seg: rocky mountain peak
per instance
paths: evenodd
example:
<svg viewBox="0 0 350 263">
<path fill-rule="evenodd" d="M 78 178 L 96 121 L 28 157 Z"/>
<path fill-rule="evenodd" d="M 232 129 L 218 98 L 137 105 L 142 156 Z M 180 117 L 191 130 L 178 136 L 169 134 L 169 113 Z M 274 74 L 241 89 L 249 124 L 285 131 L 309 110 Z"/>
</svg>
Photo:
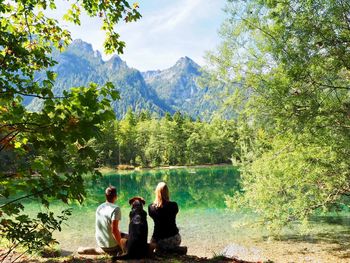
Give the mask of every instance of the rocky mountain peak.
<svg viewBox="0 0 350 263">
<path fill-rule="evenodd" d="M 80 39 L 76 39 L 69 45 L 65 52 L 61 53 L 63 54 L 58 53 L 58 60 L 62 59 L 62 54 L 65 59 L 66 59 L 71 55 L 73 55 L 77 57 L 86 59 L 87 60 L 96 65 L 102 63 L 103 63 L 102 57 L 101 53 L 97 50 L 94 50 L 92 45 L 88 43 L 87 43 Z"/>
<path fill-rule="evenodd" d="M 186 112 L 188 114 L 195 117 L 200 115 L 202 110 L 214 109 L 214 106 L 208 106 L 206 101 L 204 100 L 207 90 L 198 88 L 196 78 L 201 75 L 200 66 L 188 57 L 181 57 L 172 67 L 162 70 L 157 70 L 141 72 L 136 69 L 131 68 L 117 55 L 112 56 L 109 60 L 104 61 L 99 51 L 93 50 L 93 46 L 79 39 L 73 41 L 69 47 L 63 52 L 56 51 L 53 58 L 59 63 L 51 69 L 57 73 L 57 78 L 55 82 L 54 94 L 59 96 L 66 90 L 73 86 L 85 86 L 92 82 L 102 85 L 108 81 L 114 83 L 120 92 L 121 100 L 112 104 L 118 117 L 123 116 L 129 107 L 136 111 L 146 109 L 160 115 L 167 111 L 172 113 L 176 111 Z M 29 100 L 25 102 L 31 110 L 39 110 L 42 105 L 39 100 Z"/>
<path fill-rule="evenodd" d="M 93 54 L 94 52 L 93 48 L 91 44 L 87 43 L 80 39 L 76 39 L 70 44 L 69 49 L 78 49 L 83 53 Z"/>
<path fill-rule="evenodd" d="M 191 69 L 189 68 L 198 69 L 201 67 L 190 58 L 186 56 L 185 57 L 181 57 L 175 64 L 174 67 L 185 69 Z"/>
<path fill-rule="evenodd" d="M 107 65 L 109 69 L 114 69 L 112 70 L 119 69 L 122 67 L 127 67 L 127 66 L 126 62 L 121 59 L 118 55 L 114 55 L 106 62 L 106 66 Z"/>
</svg>

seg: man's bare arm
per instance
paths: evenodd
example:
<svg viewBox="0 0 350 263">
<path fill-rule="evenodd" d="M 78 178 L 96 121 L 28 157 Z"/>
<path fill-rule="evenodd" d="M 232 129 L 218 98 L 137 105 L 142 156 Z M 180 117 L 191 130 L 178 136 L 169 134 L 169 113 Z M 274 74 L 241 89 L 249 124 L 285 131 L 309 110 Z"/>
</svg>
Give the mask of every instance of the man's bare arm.
<svg viewBox="0 0 350 263">
<path fill-rule="evenodd" d="M 118 225 L 119 225 L 119 220 L 113 220 L 111 224 L 112 233 L 114 237 L 118 244 L 119 245 L 121 245 L 121 236 Z"/>
</svg>

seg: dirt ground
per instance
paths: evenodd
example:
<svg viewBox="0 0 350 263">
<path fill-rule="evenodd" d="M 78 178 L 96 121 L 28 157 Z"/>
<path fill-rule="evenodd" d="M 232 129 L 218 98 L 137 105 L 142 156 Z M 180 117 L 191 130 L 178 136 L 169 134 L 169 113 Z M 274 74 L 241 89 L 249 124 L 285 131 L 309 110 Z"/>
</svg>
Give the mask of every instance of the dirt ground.
<svg viewBox="0 0 350 263">
<path fill-rule="evenodd" d="M 184 256 L 178 256 L 156 257 L 152 259 L 121 261 L 112 261 L 110 257 L 102 256 L 84 256 L 76 254 L 70 255 L 62 251 L 63 256 L 55 258 L 44 258 L 30 255 L 26 255 L 16 260 L 16 262 L 29 263 L 82 263 L 123 262 L 135 262 L 156 263 L 160 262 L 183 263 L 193 262 L 208 263 L 216 263 L 231 262 L 235 263 L 258 262 L 292 263 L 290 262 L 300 263 L 304 262 L 311 263 L 326 263 L 330 262 L 341 263 L 346 263 L 350 262 L 350 239 L 334 240 L 332 236 L 326 235 L 323 241 L 310 239 L 305 241 L 305 236 L 301 241 L 299 237 L 290 237 L 286 240 L 258 242 L 253 242 L 237 245 L 238 249 L 235 250 L 235 259 L 226 258 L 220 255 L 216 256 L 204 256 L 206 252 L 197 248 L 188 251 L 190 255 Z M 19 256 L 19 253 L 12 253 L 4 262 L 11 262 Z M 0 254 L 4 254 L 4 250 L 0 250 Z"/>
<path fill-rule="evenodd" d="M 328 234 L 323 237 L 323 239 L 318 238 L 317 240 L 310 238 L 308 241 L 305 237 L 301 238 L 297 236 L 293 237 L 289 237 L 285 240 L 274 240 L 241 242 L 238 246 L 245 249 L 236 249 L 237 253 L 234 254 L 237 258 L 255 262 L 260 261 L 264 262 L 268 261 L 278 263 L 327 263 L 350 263 L 350 234 L 347 239 L 346 237 L 332 236 Z M 203 257 L 203 251 L 196 251 L 190 250 L 189 252 Z"/>
<path fill-rule="evenodd" d="M 30 263 L 116 263 L 120 262 L 121 263 L 125 262 L 132 263 L 157 263 L 161 262 L 178 263 L 188 263 L 192 262 L 203 263 L 225 263 L 229 262 L 234 263 L 256 263 L 237 259 L 232 259 L 221 256 L 210 258 L 200 257 L 187 255 L 183 256 L 174 255 L 162 256 L 156 256 L 151 259 L 133 260 L 114 260 L 110 257 L 106 256 L 102 256 L 74 255 L 61 257 L 51 258 L 46 258 L 28 255 L 22 255 L 16 252 L 11 254 L 4 260 L 0 257 L 0 262 L 7 263 L 13 262 Z M 4 250 L 0 250 L 0 255 L 6 252 Z"/>
</svg>

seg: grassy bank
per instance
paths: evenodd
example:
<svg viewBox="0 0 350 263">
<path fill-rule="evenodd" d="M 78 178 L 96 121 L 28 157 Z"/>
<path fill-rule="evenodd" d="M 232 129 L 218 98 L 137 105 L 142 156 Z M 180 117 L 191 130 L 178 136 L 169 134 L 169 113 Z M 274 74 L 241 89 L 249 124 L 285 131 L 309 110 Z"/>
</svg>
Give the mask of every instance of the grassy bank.
<svg viewBox="0 0 350 263">
<path fill-rule="evenodd" d="M 142 171 L 157 170 L 178 169 L 194 169 L 201 168 L 220 167 L 231 166 L 231 164 L 229 163 L 222 163 L 218 164 L 211 164 L 191 165 L 183 165 L 167 166 L 147 167 L 133 167 L 133 169 L 130 168 L 133 166 L 127 166 L 127 169 L 123 169 L 122 167 L 118 169 L 118 167 L 113 167 L 105 166 L 101 167 L 98 169 L 102 174 L 111 173 L 115 172 L 116 173 L 132 171 Z"/>
</svg>

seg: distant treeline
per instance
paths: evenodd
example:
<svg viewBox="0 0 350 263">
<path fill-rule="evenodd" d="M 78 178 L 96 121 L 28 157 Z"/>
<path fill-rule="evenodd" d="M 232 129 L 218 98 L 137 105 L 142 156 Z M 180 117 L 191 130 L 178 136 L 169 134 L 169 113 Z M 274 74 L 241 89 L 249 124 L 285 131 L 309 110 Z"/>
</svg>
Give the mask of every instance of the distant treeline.
<svg viewBox="0 0 350 263">
<path fill-rule="evenodd" d="M 167 112 L 164 117 L 156 117 L 145 111 L 137 114 L 129 110 L 123 119 L 109 123 L 108 127 L 104 127 L 103 141 L 95 144 L 100 154 L 99 165 L 114 166 L 120 164 L 127 164 L 145 167 L 151 167 L 167 165 L 184 165 L 230 163 L 231 157 L 236 149 L 237 134 L 235 124 L 233 120 L 224 120 L 219 118 L 215 118 L 209 122 L 204 122 L 198 119 L 194 120 L 190 117 L 177 112 L 172 116 Z"/>
</svg>

